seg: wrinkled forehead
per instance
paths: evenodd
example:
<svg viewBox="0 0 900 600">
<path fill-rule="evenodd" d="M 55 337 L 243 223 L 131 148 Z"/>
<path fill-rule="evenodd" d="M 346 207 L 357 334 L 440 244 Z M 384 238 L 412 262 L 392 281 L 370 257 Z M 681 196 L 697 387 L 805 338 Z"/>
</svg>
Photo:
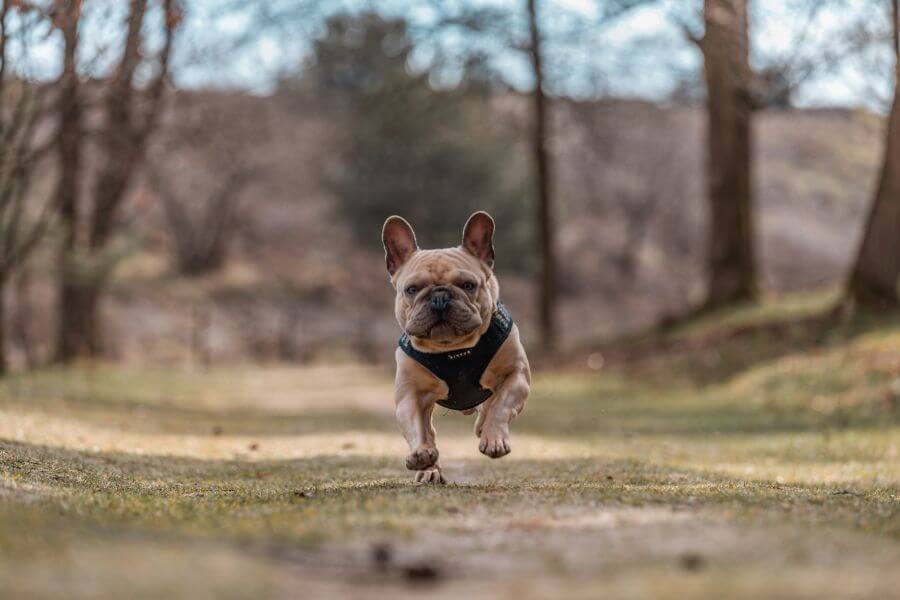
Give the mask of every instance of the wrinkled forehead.
<svg viewBox="0 0 900 600">
<path fill-rule="evenodd" d="M 412 255 L 400 274 L 400 279 L 407 280 L 418 279 L 423 283 L 427 282 L 437 284 L 453 283 L 453 280 L 463 274 L 473 275 L 480 278 L 483 274 L 483 269 L 479 260 L 462 249 L 453 248 L 438 250 L 419 250 Z"/>
</svg>

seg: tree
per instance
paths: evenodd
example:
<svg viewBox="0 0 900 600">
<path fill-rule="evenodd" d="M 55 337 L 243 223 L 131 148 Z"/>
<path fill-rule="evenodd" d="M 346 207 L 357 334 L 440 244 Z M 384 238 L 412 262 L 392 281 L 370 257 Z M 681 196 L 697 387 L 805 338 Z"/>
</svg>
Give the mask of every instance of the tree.
<svg viewBox="0 0 900 600">
<path fill-rule="evenodd" d="M 546 89 L 546 57 L 544 33 L 542 29 L 537 0 L 526 0 L 526 9 L 528 28 L 528 39 L 525 45 L 532 72 L 531 110 L 532 126 L 530 143 L 536 191 L 536 206 L 535 219 L 539 249 L 540 265 L 537 299 L 542 346 L 549 353 L 556 348 L 559 336 L 556 313 L 558 282 L 558 268 L 556 252 L 556 212 L 554 192 L 554 170 L 549 147 L 551 136 L 550 127 L 550 104 Z M 563 35 L 570 40 L 577 40 L 586 34 L 595 34 L 638 7 L 648 4 L 650 0 L 615 0 L 602 3 L 598 6 L 598 16 L 582 24 L 583 30 L 578 28 Z"/>
<path fill-rule="evenodd" d="M 703 38 L 697 41 L 703 53 L 707 96 L 707 194 L 710 218 L 709 225 L 706 308 L 713 308 L 754 298 L 757 292 L 757 277 L 754 252 L 753 192 L 753 142 L 752 119 L 754 104 L 751 88 L 752 74 L 749 63 L 749 39 L 748 0 L 705 0 L 704 9 L 705 32 Z"/>
<path fill-rule="evenodd" d="M 491 119 L 490 86 L 476 65 L 467 65 L 460 82 L 452 88 L 439 88 L 431 84 L 432 71 L 412 71 L 409 58 L 414 48 L 405 19 L 388 19 L 372 12 L 356 15 L 339 14 L 327 20 L 325 32 L 315 41 L 313 61 L 299 77 L 284 82 L 283 89 L 297 102 L 316 103 L 315 107 L 330 113 L 328 121 L 337 124 L 334 139 L 338 165 L 326 175 L 326 183 L 336 197 L 338 211 L 359 238 L 368 240 L 389 214 L 402 214 L 413 222 L 427 245 L 458 245 L 458 226 L 475 210 L 488 209 L 503 224 L 514 222 L 523 196 L 509 150 L 513 145 L 503 128 Z M 512 227 L 498 249 L 504 266 L 523 266 L 520 258 L 528 255 Z"/>
<path fill-rule="evenodd" d="M 556 263 L 552 168 L 548 151 L 548 119 L 547 100 L 544 88 L 544 74 L 541 31 L 537 11 L 536 0 L 527 0 L 527 7 L 529 27 L 529 51 L 534 82 L 532 91 L 533 119 L 531 144 L 534 164 L 535 182 L 537 190 L 536 219 L 540 251 L 540 281 L 538 291 L 538 303 L 542 345 L 547 352 L 552 352 L 556 347 L 558 335 L 556 320 Z"/>
<path fill-rule="evenodd" d="M 102 337 L 99 307 L 101 296 L 115 262 L 110 243 L 116 230 L 119 209 L 143 157 L 148 140 L 156 128 L 168 75 L 172 46 L 182 15 L 179 0 L 161 0 L 160 23 L 161 45 L 152 60 L 148 60 L 147 39 L 150 26 L 151 0 L 130 0 L 125 18 L 124 42 L 111 74 L 100 82 L 100 111 L 104 117 L 96 135 L 97 172 L 91 185 L 85 186 L 87 176 L 82 157 L 87 145 L 89 133 L 84 126 L 84 107 L 89 95 L 82 85 L 78 62 L 83 3 L 79 0 L 59 0 L 54 18 L 63 36 L 64 61 L 59 85 L 57 150 L 60 171 L 56 194 L 63 231 L 59 278 L 59 327 L 56 359 L 65 363 L 80 355 L 99 355 L 102 351 Z M 149 63 L 154 63 L 155 71 L 146 85 L 140 86 L 137 73 Z M 89 189 L 89 195 L 82 194 L 83 186 Z"/>
<path fill-rule="evenodd" d="M 754 260 L 753 135 L 752 119 L 755 110 L 789 108 L 798 89 L 818 77 L 839 72 L 850 60 L 864 55 L 871 42 L 868 32 L 871 10 L 869 2 L 847 3 L 842 0 L 800 0 L 787 6 L 795 30 L 792 41 L 779 50 L 761 46 L 755 56 L 756 70 L 749 65 L 748 0 L 704 0 L 703 11 L 706 33 L 697 34 L 699 12 L 689 4 L 674 4 L 671 16 L 703 53 L 708 116 L 707 141 L 707 201 L 710 212 L 707 275 L 708 296 L 702 310 L 754 298 L 758 290 L 757 271 Z M 787 18 L 770 5 L 758 13 L 768 19 Z"/>
<path fill-rule="evenodd" d="M 13 38 L 26 48 L 31 41 L 31 34 L 45 25 L 43 14 L 35 7 L 11 0 L 0 0 L 0 373 L 7 371 L 5 315 L 5 290 L 13 274 L 24 264 L 43 238 L 51 219 L 50 203 L 33 190 L 34 175 L 50 146 L 39 133 L 40 126 L 47 115 L 46 88 L 13 71 L 8 42 Z"/>
<path fill-rule="evenodd" d="M 864 232 L 858 255 L 847 285 L 847 297 L 860 306 L 875 307 L 900 307 L 900 8 L 898 0 L 891 0 L 891 13 L 895 70 L 894 96 L 888 119 L 885 147 L 878 184 Z"/>
<path fill-rule="evenodd" d="M 241 194 L 254 177 L 253 170 L 238 168 L 223 173 L 218 187 L 202 198 L 193 198 L 188 202 L 188 197 L 175 189 L 164 175 L 154 172 L 151 176 L 151 184 L 163 205 L 166 223 L 174 240 L 176 265 L 180 274 L 193 277 L 213 272 L 221 268 L 226 262 L 230 246 L 239 222 Z"/>
<path fill-rule="evenodd" d="M 164 221 L 173 242 L 175 268 L 180 275 L 201 276 L 225 266 L 235 237 L 250 215 L 244 208 L 244 196 L 248 187 L 261 178 L 263 169 L 258 153 L 247 151 L 267 142 L 272 133 L 267 121 L 254 104 L 245 103 L 246 97 L 240 93 L 220 98 L 187 92 L 174 97 L 171 121 L 164 124 L 149 154 L 146 172 L 149 186 L 162 205 Z"/>
<path fill-rule="evenodd" d="M 542 345 L 546 351 L 552 352 L 557 345 L 559 336 L 556 313 L 559 278 L 556 247 L 556 202 L 554 192 L 554 167 L 552 159 L 551 99 L 548 93 L 548 74 L 565 80 L 566 73 L 561 72 L 561 66 L 571 64 L 570 56 L 573 51 L 580 57 L 584 55 L 586 45 L 594 43 L 601 32 L 634 10 L 654 2 L 656 0 L 608 0 L 596 3 L 594 16 L 587 17 L 580 11 L 571 11 L 563 7 L 554 7 L 555 19 L 542 23 L 540 6 L 537 0 L 525 0 L 524 11 L 509 11 L 500 7 L 460 7 L 454 3 L 431 1 L 432 11 L 439 15 L 436 22 L 428 31 L 433 38 L 440 39 L 435 33 L 450 28 L 459 28 L 472 47 L 478 47 L 486 33 L 491 42 L 481 48 L 501 47 L 523 52 L 527 57 L 533 80 L 529 98 L 529 116 L 531 123 L 528 140 L 535 203 L 533 227 L 538 255 L 538 277 L 535 291 Z M 553 68 L 554 52 L 558 67 Z"/>
</svg>

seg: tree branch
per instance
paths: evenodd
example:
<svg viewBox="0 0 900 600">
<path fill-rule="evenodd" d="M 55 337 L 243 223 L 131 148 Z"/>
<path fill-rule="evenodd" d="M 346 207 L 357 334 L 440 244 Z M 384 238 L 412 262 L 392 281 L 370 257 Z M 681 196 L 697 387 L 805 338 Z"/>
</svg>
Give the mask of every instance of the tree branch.
<svg viewBox="0 0 900 600">
<path fill-rule="evenodd" d="M 137 126 L 135 134 L 139 141 L 143 142 L 155 126 L 159 117 L 166 83 L 168 78 L 171 54 L 175 33 L 182 20 L 182 8 L 176 0 L 164 0 L 163 4 L 164 16 L 164 43 L 159 55 L 159 65 L 157 74 L 148 87 L 148 106 L 141 124 Z"/>
</svg>

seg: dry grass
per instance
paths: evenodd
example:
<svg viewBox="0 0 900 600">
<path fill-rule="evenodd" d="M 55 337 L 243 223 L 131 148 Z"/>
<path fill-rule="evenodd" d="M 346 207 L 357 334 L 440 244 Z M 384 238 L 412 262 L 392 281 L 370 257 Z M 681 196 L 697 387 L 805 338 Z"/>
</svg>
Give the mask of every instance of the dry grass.
<svg viewBox="0 0 900 600">
<path fill-rule="evenodd" d="M 439 416 L 439 446 L 452 486 L 416 487 L 402 465 L 404 449 L 391 415 L 390 375 L 382 370 L 351 366 L 323 366 L 301 369 L 139 370 L 114 367 L 40 373 L 6 379 L 0 386 L 0 586 L 17 597 L 312 597 L 420 596 L 424 586 L 436 597 L 478 594 L 501 597 L 593 597 L 601 593 L 624 597 L 743 596 L 887 597 L 900 589 L 900 416 L 900 325 L 883 321 L 836 330 L 812 347 L 804 336 L 783 336 L 766 327 L 737 337 L 719 336 L 717 365 L 702 379 L 684 374 L 709 360 L 709 348 L 664 357 L 620 372 L 539 374 L 528 409 L 514 425 L 512 456 L 494 462 L 478 455 L 469 419 L 456 414 Z M 677 334 L 685 339 L 770 320 L 752 311 L 696 325 Z M 750 348 L 767 347 L 769 358 Z M 780 307 L 793 318 L 799 309 Z"/>
</svg>

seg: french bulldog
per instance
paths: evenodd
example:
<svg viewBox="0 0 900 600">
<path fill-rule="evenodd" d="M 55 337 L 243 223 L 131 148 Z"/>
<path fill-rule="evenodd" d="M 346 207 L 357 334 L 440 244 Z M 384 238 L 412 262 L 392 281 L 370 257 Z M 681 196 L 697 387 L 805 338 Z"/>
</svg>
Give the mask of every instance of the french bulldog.
<svg viewBox="0 0 900 600">
<path fill-rule="evenodd" d="M 499 458 L 511 452 L 509 424 L 523 409 L 529 395 L 531 376 L 529 363 L 516 326 L 499 303 L 499 283 L 493 272 L 495 255 L 493 246 L 494 220 L 486 212 L 476 212 L 466 221 L 460 246 L 446 249 L 419 249 L 413 229 L 401 216 L 391 216 L 385 221 L 382 234 L 387 269 L 396 292 L 395 316 L 404 333 L 396 352 L 395 406 L 397 419 L 410 451 L 406 459 L 406 467 L 414 472 L 417 483 L 446 484 L 440 465 L 432 416 L 437 403 L 446 401 L 452 389 L 445 379 L 441 379 L 412 355 L 437 360 L 481 353 L 489 336 L 494 336 L 499 323 L 504 338 L 492 356 L 483 359 L 487 365 L 480 377 L 474 375 L 486 399 L 475 407 L 462 410 L 463 414 L 477 413 L 474 429 L 482 453 L 492 458 Z"/>
</svg>

